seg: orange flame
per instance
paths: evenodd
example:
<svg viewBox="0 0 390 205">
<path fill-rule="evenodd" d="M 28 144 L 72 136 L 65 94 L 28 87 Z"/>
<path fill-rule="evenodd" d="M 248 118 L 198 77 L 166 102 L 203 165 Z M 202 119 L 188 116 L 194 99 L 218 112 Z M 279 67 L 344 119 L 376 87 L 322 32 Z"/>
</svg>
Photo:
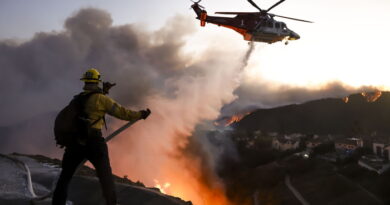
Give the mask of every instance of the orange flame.
<svg viewBox="0 0 390 205">
<path fill-rule="evenodd" d="M 156 179 L 154 179 L 155 184 L 155 188 L 157 188 L 161 191 L 160 192 L 165 194 L 167 193 L 167 189 L 172 185 L 168 182 L 164 183 L 165 184 L 160 184 L 160 182 Z"/>
<path fill-rule="evenodd" d="M 374 102 L 381 97 L 382 93 L 381 91 L 376 91 L 374 92 L 362 92 L 361 94 L 367 101 L 368 102 Z"/>
<path fill-rule="evenodd" d="M 227 196 L 223 182 L 214 169 L 213 153 L 206 153 L 199 154 L 191 144 L 191 138 L 196 130 L 196 126 L 202 122 L 216 119 L 220 113 L 221 108 L 225 103 L 232 102 L 235 98 L 233 92 L 238 85 L 235 80 L 237 75 L 236 71 L 226 72 L 225 68 L 221 68 L 221 72 L 213 72 L 207 77 L 195 77 L 191 76 L 169 81 L 170 85 L 178 87 L 173 98 L 158 94 L 149 96 L 145 101 L 144 108 L 149 107 L 153 113 L 147 120 L 142 120 L 135 124 L 109 143 L 113 172 L 119 176 L 128 175 L 130 179 L 140 181 L 148 187 L 154 187 L 159 184 L 163 191 L 170 195 L 176 196 L 187 201 L 191 201 L 196 205 L 231 205 Z M 218 80 L 226 78 L 232 79 L 228 85 L 225 80 Z M 221 86 L 227 87 L 224 92 L 220 91 Z M 166 188 L 164 182 L 169 182 L 170 186 Z M 160 183 L 156 184 L 154 179 L 158 179 Z"/>
<path fill-rule="evenodd" d="M 240 122 L 244 117 L 250 114 L 251 114 L 251 112 L 247 112 L 245 113 L 237 114 L 232 116 L 226 120 L 223 126 L 227 127 L 234 123 Z M 219 125 L 219 123 L 216 124 Z"/>
<path fill-rule="evenodd" d="M 228 126 L 232 124 L 233 123 L 235 123 L 241 121 L 244 117 L 246 115 L 242 115 L 238 114 L 240 115 L 234 115 L 229 119 L 227 121 L 225 125 L 226 126 Z"/>
<path fill-rule="evenodd" d="M 349 97 L 347 96 L 341 99 L 346 103 L 350 102 L 349 101 Z"/>
<path fill-rule="evenodd" d="M 199 158 L 186 156 L 178 150 L 185 148 L 189 142 L 187 136 L 191 135 L 190 129 L 172 129 L 167 124 L 180 122 L 167 119 L 168 114 L 162 115 L 156 111 L 148 120 L 136 124 L 127 130 L 124 135 L 110 142 L 112 159 L 112 166 L 116 175 L 128 175 L 129 179 L 142 181 L 148 187 L 156 187 L 163 193 L 177 197 L 186 201 L 190 201 L 196 205 L 231 205 L 226 195 L 224 185 L 214 173 L 210 171 L 205 177 L 205 166 Z M 148 129 L 144 129 L 147 125 Z"/>
</svg>

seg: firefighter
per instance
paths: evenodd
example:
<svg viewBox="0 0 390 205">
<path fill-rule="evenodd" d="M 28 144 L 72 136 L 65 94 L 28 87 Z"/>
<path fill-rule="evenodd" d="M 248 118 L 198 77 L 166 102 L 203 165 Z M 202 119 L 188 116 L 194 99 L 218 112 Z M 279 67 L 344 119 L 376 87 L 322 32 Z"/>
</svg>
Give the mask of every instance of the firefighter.
<svg viewBox="0 0 390 205">
<path fill-rule="evenodd" d="M 88 118 L 89 123 L 88 136 L 79 139 L 70 145 L 66 146 L 62 162 L 62 170 L 55 189 L 52 202 L 53 205 L 65 205 L 66 202 L 68 186 L 73 175 L 80 163 L 85 159 L 89 160 L 95 168 L 102 190 L 107 205 L 113 205 L 117 204 L 115 189 L 112 173 L 109 160 L 107 145 L 102 135 L 101 130 L 105 123 L 104 116 L 106 113 L 119 119 L 129 121 L 141 119 L 146 119 L 151 113 L 149 109 L 138 111 L 133 111 L 125 108 L 117 103 L 109 97 L 103 94 L 103 90 L 98 86 L 101 81 L 99 71 L 95 69 L 88 69 L 80 80 L 85 81 L 84 90 L 80 95 L 95 92 L 85 101 L 84 110 Z"/>
</svg>

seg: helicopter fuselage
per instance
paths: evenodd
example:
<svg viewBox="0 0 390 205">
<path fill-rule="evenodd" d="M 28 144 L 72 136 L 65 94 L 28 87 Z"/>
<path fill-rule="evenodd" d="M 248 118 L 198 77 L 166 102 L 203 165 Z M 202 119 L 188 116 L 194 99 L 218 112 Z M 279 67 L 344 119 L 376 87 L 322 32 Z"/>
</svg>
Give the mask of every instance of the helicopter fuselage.
<svg viewBox="0 0 390 205">
<path fill-rule="evenodd" d="M 288 28 L 284 22 L 274 20 L 273 18 L 267 15 L 261 15 L 260 13 L 256 13 L 238 14 L 234 17 L 208 16 L 206 11 L 202 9 L 195 3 L 192 7 L 197 15 L 197 19 L 201 20 L 201 26 L 205 26 L 206 23 L 210 23 L 225 27 L 234 30 L 239 33 L 243 36 L 244 40 L 258 42 L 272 43 L 285 40 L 296 40 L 300 38 L 298 34 Z"/>
</svg>

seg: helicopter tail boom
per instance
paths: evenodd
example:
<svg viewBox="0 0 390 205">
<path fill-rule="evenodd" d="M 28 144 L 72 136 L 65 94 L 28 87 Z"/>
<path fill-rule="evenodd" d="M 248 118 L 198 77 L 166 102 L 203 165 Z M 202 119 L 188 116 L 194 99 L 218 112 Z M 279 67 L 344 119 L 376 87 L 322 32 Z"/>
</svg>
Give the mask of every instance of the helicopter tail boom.
<svg viewBox="0 0 390 205">
<path fill-rule="evenodd" d="M 207 17 L 207 12 L 206 11 L 202 11 L 201 15 L 200 16 L 200 24 L 203 28 L 205 26 Z"/>
<path fill-rule="evenodd" d="M 203 7 L 198 4 L 198 2 L 196 2 L 191 6 L 195 12 L 197 16 L 198 17 L 196 18 L 200 20 L 200 24 L 203 28 L 205 26 L 207 17 L 207 11 L 204 10 Z"/>
<path fill-rule="evenodd" d="M 229 20 L 233 19 L 234 18 L 223 17 L 211 16 L 207 15 L 207 11 L 200 5 L 196 2 L 191 6 L 195 12 L 197 16 L 197 19 L 200 20 L 200 26 L 204 27 L 207 24 L 205 23 L 210 23 L 215 24 L 219 26 L 229 26 Z"/>
</svg>

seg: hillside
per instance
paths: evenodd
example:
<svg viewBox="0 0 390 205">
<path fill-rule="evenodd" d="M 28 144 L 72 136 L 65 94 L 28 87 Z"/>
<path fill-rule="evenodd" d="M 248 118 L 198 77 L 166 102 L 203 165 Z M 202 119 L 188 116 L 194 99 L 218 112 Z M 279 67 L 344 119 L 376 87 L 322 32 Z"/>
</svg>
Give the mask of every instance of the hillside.
<svg viewBox="0 0 390 205">
<path fill-rule="evenodd" d="M 2 174 L 0 176 L 0 204 L 27 205 L 35 204 L 36 205 L 49 205 L 51 200 L 49 194 L 53 189 L 59 175 L 60 170 L 59 165 L 62 161 L 52 159 L 42 156 L 34 155 L 36 156 L 27 155 L 14 154 L 10 155 L 0 155 L 0 169 Z M 191 205 L 191 202 L 186 202 L 178 198 L 163 194 L 157 188 L 147 188 L 141 183 L 136 183 L 132 182 L 126 178 L 122 178 L 115 176 L 116 188 L 119 203 L 123 205 L 129 204 L 148 205 Z M 93 170 L 84 166 L 76 174 L 72 180 L 69 191 L 68 199 L 74 204 L 93 205 L 105 204 L 101 192 L 99 183 Z M 31 183 L 28 181 L 31 176 Z M 29 188 L 30 183 L 33 188 Z M 30 172 L 28 175 L 27 167 Z"/>
<path fill-rule="evenodd" d="M 367 135 L 375 132 L 381 134 L 390 134 L 390 92 L 382 92 L 380 97 L 375 100 L 372 98 L 358 94 L 350 95 L 347 99 L 337 98 L 330 98 L 311 101 L 301 104 L 288 105 L 271 109 L 260 109 L 253 112 L 234 125 L 239 130 L 245 130 L 251 132 L 258 130 L 266 132 L 293 133 L 314 134 L 329 134 L 358 135 Z"/>
</svg>

